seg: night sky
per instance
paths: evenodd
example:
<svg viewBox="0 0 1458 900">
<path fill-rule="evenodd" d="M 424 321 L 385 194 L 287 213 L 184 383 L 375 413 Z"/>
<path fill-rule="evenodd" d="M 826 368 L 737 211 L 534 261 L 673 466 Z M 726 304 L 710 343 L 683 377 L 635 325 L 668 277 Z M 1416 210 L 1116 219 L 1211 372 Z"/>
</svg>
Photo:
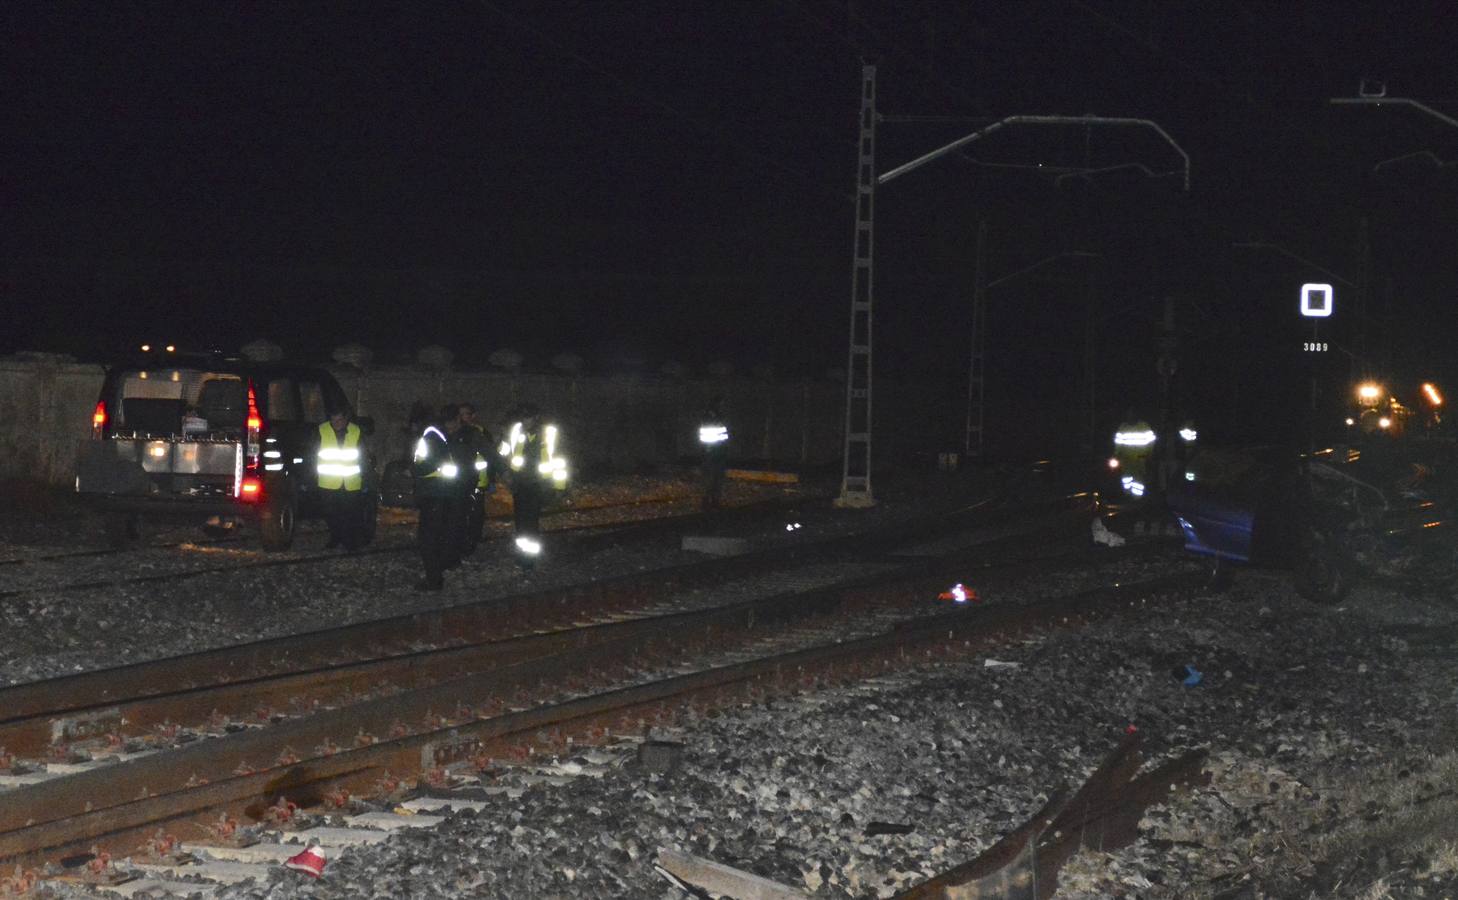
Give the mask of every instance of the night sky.
<svg viewBox="0 0 1458 900">
<path fill-rule="evenodd" d="M 1010 115 L 1094 115 L 1153 119 L 1191 155 L 1191 192 L 1182 192 L 1179 156 L 1140 129 L 1017 127 L 887 185 L 877 194 L 877 373 L 964 379 L 977 227 L 986 220 L 989 281 L 1074 250 L 1099 258 L 1063 257 L 991 292 L 989 377 L 1026 400 L 1054 402 L 1080 377 L 1088 311 L 1094 309 L 1102 403 L 1153 395 L 1154 329 L 1166 297 L 1176 299 L 1186 397 L 1228 415 L 1268 415 L 1309 372 L 1296 300 L 1301 281 L 1328 279 L 1279 251 L 1233 249 L 1235 241 L 1271 243 L 1369 289 L 1338 286 L 1338 311 L 1322 335 L 1341 346 L 1317 362 L 1333 385 L 1359 369 L 1452 380 L 1458 313 L 1458 127 L 1409 107 L 1332 106 L 1330 98 L 1356 96 L 1363 79 L 1458 119 L 1458 16 L 1451 4 L 1272 2 L 873 3 L 826 0 L 496 3 L 7 3 L 0 17 L 4 75 L 2 353 L 39 349 L 92 358 L 148 338 L 231 350 L 262 336 L 305 358 L 357 340 L 391 361 L 438 341 L 469 366 L 506 347 L 541 365 L 560 351 L 585 356 L 594 369 L 652 371 L 672 359 L 699 371 L 713 359 L 808 376 L 845 365 L 860 59 L 879 65 L 879 172 Z"/>
</svg>

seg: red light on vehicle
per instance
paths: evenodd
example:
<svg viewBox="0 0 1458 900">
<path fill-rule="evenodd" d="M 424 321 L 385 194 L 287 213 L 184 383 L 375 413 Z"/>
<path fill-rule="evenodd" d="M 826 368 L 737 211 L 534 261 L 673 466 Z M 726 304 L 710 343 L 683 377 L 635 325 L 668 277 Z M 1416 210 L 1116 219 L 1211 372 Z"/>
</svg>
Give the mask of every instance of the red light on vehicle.
<svg viewBox="0 0 1458 900">
<path fill-rule="evenodd" d="M 256 394 L 251 380 L 247 389 L 247 410 L 245 447 L 246 467 L 248 471 L 258 471 L 261 453 L 261 431 L 263 423 L 256 401 Z"/>
<path fill-rule="evenodd" d="M 107 419 L 107 414 L 104 401 L 98 401 L 93 414 L 93 438 L 99 439 L 102 435 Z"/>
<path fill-rule="evenodd" d="M 262 426 L 262 419 L 256 401 L 256 396 L 253 386 L 250 384 L 248 388 L 248 410 L 247 427 L 249 430 L 256 431 L 260 430 Z"/>
<path fill-rule="evenodd" d="M 262 498 L 263 493 L 261 480 L 254 476 L 247 476 L 242 481 L 240 488 L 240 497 L 245 501 L 256 501 Z"/>
</svg>

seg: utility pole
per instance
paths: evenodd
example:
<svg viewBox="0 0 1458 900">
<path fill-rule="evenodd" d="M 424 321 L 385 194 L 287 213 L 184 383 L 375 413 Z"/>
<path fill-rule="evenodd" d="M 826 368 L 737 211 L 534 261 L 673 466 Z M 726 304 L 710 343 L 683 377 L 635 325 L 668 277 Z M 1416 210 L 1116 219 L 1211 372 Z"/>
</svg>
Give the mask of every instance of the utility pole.
<svg viewBox="0 0 1458 900">
<path fill-rule="evenodd" d="M 976 247 L 970 342 L 968 405 L 964 451 L 968 459 L 982 459 L 985 453 L 985 374 L 986 258 L 987 223 L 985 219 L 979 222 Z"/>
<path fill-rule="evenodd" d="M 834 504 L 839 507 L 869 507 L 875 504 L 871 483 L 872 418 L 872 319 L 875 173 L 876 69 L 874 65 L 862 64 L 862 80 L 858 164 L 848 359 L 846 378 L 846 407 L 842 488 Z"/>
<path fill-rule="evenodd" d="M 1366 356 L 1366 332 L 1368 325 L 1367 313 L 1368 301 L 1372 288 L 1372 258 L 1370 234 L 1370 220 L 1364 215 L 1360 220 L 1358 251 L 1358 286 L 1356 305 L 1356 354 L 1352 362 L 1351 378 L 1354 382 L 1371 374 L 1370 368 Z"/>
<path fill-rule="evenodd" d="M 1176 401 L 1175 378 L 1178 368 L 1178 336 L 1174 298 L 1166 296 L 1164 304 L 1163 316 L 1157 342 L 1156 370 L 1159 376 L 1161 405 L 1155 456 L 1157 466 L 1153 483 L 1155 492 L 1161 500 L 1166 495 L 1176 460 L 1175 449 L 1179 440 Z"/>
<path fill-rule="evenodd" d="M 847 370 L 842 489 L 834 504 L 839 507 L 869 507 L 875 504 L 871 486 L 872 402 L 872 315 L 875 188 L 1010 126 L 1036 126 L 1079 127 L 1100 126 L 1133 127 L 1152 130 L 1179 156 L 1180 167 L 1169 174 L 1182 174 L 1182 186 L 1188 192 L 1190 180 L 1190 157 L 1157 123 L 1146 119 L 1092 116 L 1010 116 L 955 140 L 880 174 L 875 173 L 875 131 L 879 115 L 876 108 L 876 66 L 863 63 L 861 81 L 861 108 L 851 306 Z"/>
</svg>

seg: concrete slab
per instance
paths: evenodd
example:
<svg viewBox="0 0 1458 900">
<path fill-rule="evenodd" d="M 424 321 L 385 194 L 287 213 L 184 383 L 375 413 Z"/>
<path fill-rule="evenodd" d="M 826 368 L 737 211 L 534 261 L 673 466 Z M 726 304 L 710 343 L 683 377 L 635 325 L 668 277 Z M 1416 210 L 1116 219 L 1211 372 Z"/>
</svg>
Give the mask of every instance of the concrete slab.
<svg viewBox="0 0 1458 900">
<path fill-rule="evenodd" d="M 361 828 L 372 828 L 387 831 L 416 828 L 429 828 L 439 824 L 445 820 L 444 816 L 420 814 L 403 814 L 379 811 L 365 813 L 347 817 L 346 820 L 351 826 Z"/>
<path fill-rule="evenodd" d="M 144 894 L 155 896 L 162 894 L 180 897 L 198 896 L 211 897 L 215 895 L 219 886 L 215 884 L 194 883 L 154 878 L 139 878 L 117 884 L 109 884 L 97 885 L 93 888 L 100 893 L 113 894 L 124 897 L 132 897 Z"/>
<path fill-rule="evenodd" d="M 242 847 L 185 844 L 180 846 L 183 851 L 196 856 L 218 860 L 257 864 L 273 864 L 280 863 L 304 850 L 304 844 L 290 843 L 261 842 L 250 846 Z"/>
<path fill-rule="evenodd" d="M 277 867 L 278 863 L 249 863 L 226 861 L 201 860 L 193 863 L 160 865 L 132 862 L 132 867 L 144 872 L 160 875 L 181 876 L 198 876 L 225 884 L 232 884 L 242 882 L 251 878 L 263 881 L 273 869 Z"/>
<path fill-rule="evenodd" d="M 379 843 L 389 838 L 389 833 L 378 829 L 326 827 L 317 827 L 296 833 L 302 843 L 294 849 L 294 853 L 300 852 L 311 840 L 317 840 L 320 845 L 328 847 L 346 847 Z"/>
<path fill-rule="evenodd" d="M 29 773 L 0 775 L 0 788 L 8 788 L 13 789 L 28 786 L 59 777 L 59 775 L 47 772 L 31 772 Z"/>
<path fill-rule="evenodd" d="M 399 805 L 403 808 L 415 813 L 426 812 L 433 812 L 441 810 L 469 810 L 478 811 L 486 807 L 486 801 L 478 799 L 459 798 L 422 797 L 411 800 Z"/>
</svg>

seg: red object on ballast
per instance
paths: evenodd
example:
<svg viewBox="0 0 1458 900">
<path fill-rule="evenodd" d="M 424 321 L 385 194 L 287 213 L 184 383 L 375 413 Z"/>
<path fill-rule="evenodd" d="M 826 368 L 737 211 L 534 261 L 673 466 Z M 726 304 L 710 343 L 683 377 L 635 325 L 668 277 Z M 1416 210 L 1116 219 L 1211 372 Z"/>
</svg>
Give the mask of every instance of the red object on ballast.
<svg viewBox="0 0 1458 900">
<path fill-rule="evenodd" d="M 939 600 L 961 603 L 968 602 L 980 602 L 980 597 L 976 589 L 967 587 L 960 583 L 956 583 L 949 590 L 942 592 L 937 596 Z"/>
<path fill-rule="evenodd" d="M 300 853 L 286 860 L 284 864 L 287 868 L 302 872 L 314 878 L 319 878 L 326 864 L 326 860 L 322 849 L 316 846 L 311 846 Z"/>
</svg>

